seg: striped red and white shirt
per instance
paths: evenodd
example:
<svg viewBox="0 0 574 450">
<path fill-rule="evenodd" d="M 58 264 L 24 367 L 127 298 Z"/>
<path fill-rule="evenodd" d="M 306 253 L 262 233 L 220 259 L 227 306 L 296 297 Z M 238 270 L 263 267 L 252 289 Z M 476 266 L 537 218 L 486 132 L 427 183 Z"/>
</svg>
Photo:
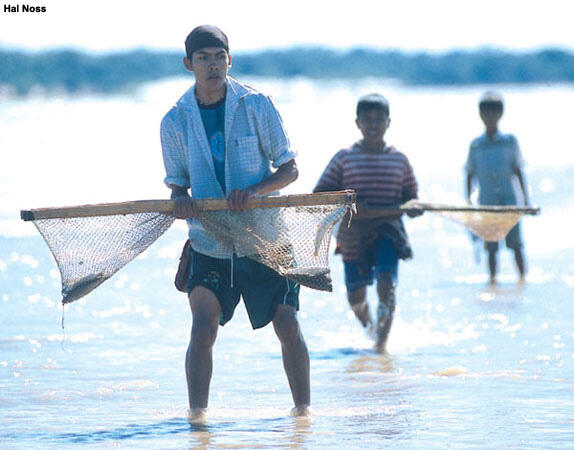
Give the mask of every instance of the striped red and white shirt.
<svg viewBox="0 0 574 450">
<path fill-rule="evenodd" d="M 357 195 L 357 202 L 374 207 L 397 205 L 417 198 L 418 185 L 412 168 L 407 157 L 392 146 L 387 146 L 380 152 L 366 151 L 358 141 L 350 148 L 341 150 L 332 158 L 320 178 L 313 192 L 317 192 L 350 189 L 354 189 Z M 401 218 L 388 220 L 383 218 L 351 222 L 351 227 L 341 226 L 337 235 L 338 247 L 337 252 L 342 253 L 344 261 L 357 261 L 363 258 L 366 250 L 378 236 L 384 236 L 390 239 L 400 259 L 408 259 L 413 255 Z"/>
<path fill-rule="evenodd" d="M 417 197 L 417 184 L 413 170 L 406 156 L 391 146 L 386 146 L 382 152 L 365 151 L 359 142 L 348 149 L 341 150 L 331 159 L 314 190 L 316 192 L 349 189 L 354 189 L 357 195 L 357 203 L 368 203 L 374 207 L 400 204 Z"/>
</svg>

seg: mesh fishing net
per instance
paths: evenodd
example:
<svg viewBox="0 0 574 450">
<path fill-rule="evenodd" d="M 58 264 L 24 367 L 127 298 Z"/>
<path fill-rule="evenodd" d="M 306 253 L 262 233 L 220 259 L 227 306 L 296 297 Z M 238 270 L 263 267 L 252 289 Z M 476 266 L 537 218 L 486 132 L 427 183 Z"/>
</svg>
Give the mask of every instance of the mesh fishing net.
<svg viewBox="0 0 574 450">
<path fill-rule="evenodd" d="M 487 242 L 496 242 L 504 239 L 508 233 L 520 220 L 525 215 L 537 215 L 541 212 L 539 207 L 507 205 L 462 205 L 460 206 L 421 202 L 415 199 L 400 206 L 400 210 L 405 211 L 415 208 L 419 210 L 432 212 L 462 225 L 468 229 L 476 236 Z"/>
<path fill-rule="evenodd" d="M 241 256 L 246 256 L 267 265 L 282 275 L 313 289 L 331 291 L 332 287 L 328 262 L 328 250 L 333 229 L 346 213 L 347 208 L 340 205 L 325 205 L 321 206 L 297 206 L 286 208 L 254 209 L 241 213 L 229 211 L 212 211 L 200 213 L 198 217 L 205 229 L 220 242 Z"/>
<path fill-rule="evenodd" d="M 70 303 L 86 295 L 105 281 L 146 249 L 170 227 L 175 218 L 159 213 L 142 213 L 135 214 L 89 217 L 43 219 L 33 221 L 36 227 L 48 245 L 56 261 L 61 275 L 63 303 Z"/>
<path fill-rule="evenodd" d="M 201 206 L 197 218 L 208 232 L 223 245 L 240 256 L 246 256 L 270 267 L 282 275 L 313 289 L 331 291 L 332 287 L 328 262 L 328 250 L 334 228 L 354 205 L 356 195 L 351 191 L 259 198 L 254 208 L 242 213 L 228 211 L 225 199 L 202 199 L 195 202 Z M 89 293 L 145 250 L 169 228 L 174 220 L 169 214 L 173 207 L 173 202 L 164 200 L 148 200 L 124 203 L 22 211 L 23 220 L 32 220 L 48 245 L 59 267 L 62 279 L 63 303 L 70 303 Z M 508 206 L 463 206 L 457 207 L 412 201 L 400 206 L 382 208 L 376 214 L 393 216 L 414 207 L 435 213 L 461 224 L 486 241 L 501 241 L 524 214 L 539 214 L 539 208 L 524 208 Z"/>
<path fill-rule="evenodd" d="M 175 219 L 164 212 L 173 205 L 168 201 L 142 201 L 147 209 L 162 205 L 162 212 L 134 212 L 134 202 L 128 204 L 88 205 L 84 207 L 22 211 L 23 220 L 32 220 L 51 250 L 61 274 L 63 303 L 70 303 L 86 295 L 105 281 L 146 249 L 170 227 Z M 202 210 L 197 218 L 218 241 L 241 256 L 245 256 L 258 261 L 301 284 L 314 289 L 330 291 L 332 287 L 328 262 L 328 251 L 333 229 L 352 205 L 354 194 L 343 194 L 322 204 L 316 204 L 319 195 L 319 203 L 326 195 L 312 194 L 305 198 L 311 205 L 254 208 L 241 213 L 224 210 Z M 53 217 L 65 209 L 66 218 Z M 110 207 L 116 211 L 110 213 Z"/>
<path fill-rule="evenodd" d="M 468 229 L 475 235 L 485 241 L 497 242 L 504 239 L 513 226 L 517 224 L 524 215 L 537 215 L 541 212 L 539 207 L 504 205 L 463 205 L 459 206 L 434 203 L 426 203 L 413 199 L 401 205 L 385 207 L 370 207 L 367 211 L 371 217 L 396 217 L 397 212 L 405 213 L 410 210 L 431 212 L 462 225 Z M 359 218 L 363 212 L 359 208 Z"/>
<path fill-rule="evenodd" d="M 435 211 L 433 212 L 452 221 L 456 222 L 463 225 L 484 241 L 489 241 L 496 242 L 504 239 L 513 226 L 516 225 L 524 214 L 520 212 L 496 212 L 474 211 Z"/>
</svg>

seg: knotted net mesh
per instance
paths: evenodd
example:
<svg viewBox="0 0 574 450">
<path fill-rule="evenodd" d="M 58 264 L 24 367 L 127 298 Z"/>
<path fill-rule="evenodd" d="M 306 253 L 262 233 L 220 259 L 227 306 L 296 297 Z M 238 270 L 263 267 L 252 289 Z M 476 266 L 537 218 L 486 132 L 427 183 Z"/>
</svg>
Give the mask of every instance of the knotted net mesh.
<svg viewBox="0 0 574 450">
<path fill-rule="evenodd" d="M 254 209 L 241 213 L 229 211 L 212 211 L 200 213 L 198 217 L 205 229 L 221 243 L 239 255 L 258 261 L 273 269 L 280 274 L 313 289 L 331 291 L 332 287 L 328 259 L 328 253 L 331 235 L 335 226 L 345 215 L 347 208 L 339 205 L 324 205 L 322 206 L 297 206 L 286 208 Z"/>
<path fill-rule="evenodd" d="M 34 221 L 35 226 L 43 237 L 56 261 L 61 275 L 63 303 L 69 303 L 79 299 L 93 290 L 144 251 L 164 233 L 173 224 L 174 218 L 160 213 L 139 213 L 135 214 L 89 217 L 43 219 Z"/>
<path fill-rule="evenodd" d="M 269 266 L 280 274 L 313 289 L 331 291 L 332 287 L 328 259 L 329 247 L 333 230 L 349 209 L 354 208 L 355 197 L 352 191 L 262 198 L 259 206 L 242 213 L 227 210 L 225 199 L 203 199 L 205 207 L 200 208 L 197 218 L 203 226 L 217 241 L 239 256 L 245 256 Z M 150 200 L 118 204 L 90 205 L 68 208 L 22 211 L 23 220 L 32 220 L 51 250 L 61 273 L 63 303 L 70 303 L 89 293 L 145 250 L 170 227 L 174 219 L 169 213 L 173 207 L 173 202 L 162 200 Z M 435 213 L 463 225 L 485 241 L 501 241 L 524 214 L 539 214 L 539 208 L 531 208 L 488 206 L 464 206 L 458 207 L 411 201 L 403 205 L 380 209 L 380 216 L 400 214 L 414 207 Z"/>
<path fill-rule="evenodd" d="M 333 229 L 353 204 L 354 198 L 344 194 L 340 200 L 319 204 L 290 206 L 254 208 L 242 213 L 225 210 L 202 210 L 197 217 L 204 227 L 216 240 L 239 256 L 245 256 L 267 265 L 282 275 L 313 289 L 331 291 L 332 287 L 328 259 L 328 251 Z M 76 210 L 81 217 L 56 217 L 42 218 L 42 210 L 23 211 L 23 218 L 33 222 L 51 250 L 61 274 L 63 303 L 70 303 L 84 296 L 108 279 L 124 266 L 144 251 L 172 225 L 174 218 L 166 212 L 165 206 L 163 212 L 133 212 L 129 210 L 110 213 L 104 208 L 99 207 L 97 214 L 86 213 L 86 209 L 96 206 L 115 206 L 124 204 L 109 204 L 67 208 Z M 54 212 L 50 210 L 48 216 L 54 216 Z M 147 201 L 169 203 L 169 201 Z"/>
</svg>

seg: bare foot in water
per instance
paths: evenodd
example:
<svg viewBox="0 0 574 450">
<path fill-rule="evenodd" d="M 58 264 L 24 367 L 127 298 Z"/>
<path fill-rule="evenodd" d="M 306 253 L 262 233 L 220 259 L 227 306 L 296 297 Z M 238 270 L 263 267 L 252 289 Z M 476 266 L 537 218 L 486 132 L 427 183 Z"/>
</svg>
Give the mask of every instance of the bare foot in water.
<svg viewBox="0 0 574 450">
<path fill-rule="evenodd" d="M 387 344 L 387 340 L 383 341 L 385 342 L 376 342 L 373 348 L 375 352 L 384 357 L 385 358 L 389 358 L 391 357 L 390 353 L 388 353 L 386 345 Z"/>
<path fill-rule="evenodd" d="M 311 414 L 310 407 L 309 405 L 300 405 L 302 406 L 297 406 L 293 408 L 290 412 L 290 415 L 296 417 L 306 417 L 310 415 Z"/>
<path fill-rule="evenodd" d="M 188 421 L 191 423 L 201 423 L 205 422 L 207 409 L 205 408 L 192 408 L 194 409 L 189 409 L 187 412 Z"/>
<path fill-rule="evenodd" d="M 390 315 L 381 317 L 378 321 L 376 329 L 376 333 L 375 344 L 374 348 L 377 353 L 382 354 L 386 354 L 386 347 L 388 339 L 393 318 L 392 314 Z"/>
</svg>

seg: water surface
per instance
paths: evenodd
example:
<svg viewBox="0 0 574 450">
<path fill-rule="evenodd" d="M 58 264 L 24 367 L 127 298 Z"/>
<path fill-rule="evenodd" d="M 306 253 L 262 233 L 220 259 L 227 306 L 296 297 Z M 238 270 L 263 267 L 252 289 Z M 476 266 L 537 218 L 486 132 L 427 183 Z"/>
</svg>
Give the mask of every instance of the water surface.
<svg viewBox="0 0 574 450">
<path fill-rule="evenodd" d="M 346 304 L 340 258 L 331 256 L 334 290 L 331 294 L 302 289 L 300 319 L 311 355 L 313 414 L 307 418 L 290 417 L 291 399 L 281 362 L 280 348 L 271 328 L 253 332 L 241 305 L 233 321 L 221 329 L 216 346 L 209 414 L 204 424 L 190 424 L 185 417 L 187 399 L 183 363 L 191 320 L 185 296 L 174 289 L 173 278 L 186 228 L 177 223 L 144 254 L 84 299 L 63 308 L 60 303 L 60 280 L 54 261 L 33 226 L 17 219 L 22 208 L 166 197 L 157 128 L 162 115 L 188 83 L 184 79 L 150 85 L 130 97 L 33 99 L 4 102 L 1 107 L 0 162 L 0 448 L 285 448 L 569 448 L 574 438 L 574 335 L 572 331 L 574 272 L 572 225 L 574 192 L 574 151 L 565 115 L 571 114 L 574 97 L 571 86 L 501 87 L 509 102 L 502 129 L 514 132 L 522 143 L 533 203 L 542 206 L 542 216 L 525 218 L 523 224 L 530 271 L 525 285 L 518 284 L 510 252 L 501 250 L 499 286 L 488 288 L 484 256 L 478 264 L 466 230 L 431 213 L 407 223 L 416 257 L 399 268 L 398 309 L 389 342 L 390 357 L 377 355 Z M 373 80 L 357 83 L 274 82 L 254 79 L 253 83 L 274 95 L 299 155 L 301 177 L 287 192 L 309 192 L 332 153 L 358 138 L 352 115 L 357 95 L 377 89 L 389 96 L 393 121 L 387 138 L 408 154 L 421 184 L 421 199 L 446 203 L 462 201 L 462 167 L 470 139 L 481 131 L 474 106 L 482 87 L 452 90 L 410 89 Z M 545 111 L 543 120 L 533 111 Z M 374 306 L 374 290 L 368 296 Z"/>
</svg>

